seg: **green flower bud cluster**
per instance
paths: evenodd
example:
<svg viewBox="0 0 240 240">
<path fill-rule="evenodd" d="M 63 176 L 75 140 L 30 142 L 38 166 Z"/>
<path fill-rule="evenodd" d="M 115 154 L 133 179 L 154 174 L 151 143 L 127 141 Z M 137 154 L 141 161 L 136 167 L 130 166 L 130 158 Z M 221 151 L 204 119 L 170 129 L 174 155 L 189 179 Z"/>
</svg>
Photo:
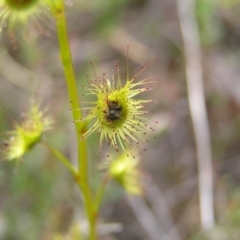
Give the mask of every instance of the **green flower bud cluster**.
<svg viewBox="0 0 240 240">
<path fill-rule="evenodd" d="M 4 143 L 5 147 L 3 151 L 3 156 L 4 154 L 5 159 L 9 160 L 18 159 L 20 158 L 27 152 L 38 142 L 41 140 L 42 133 L 50 128 L 53 122 L 51 118 L 47 117 L 43 117 L 43 112 L 40 111 L 38 105 L 33 105 L 30 110 L 23 119 L 22 124 L 15 124 L 15 129 L 9 132 L 10 138 Z"/>
<path fill-rule="evenodd" d="M 141 195 L 143 191 L 143 189 L 141 183 L 141 173 L 138 166 L 139 162 L 137 157 L 133 158 L 130 154 L 125 155 L 127 154 L 123 153 L 125 154 L 120 155 L 117 159 L 111 162 L 108 169 L 109 175 L 110 177 L 123 187 L 126 192 L 132 195 Z"/>
</svg>

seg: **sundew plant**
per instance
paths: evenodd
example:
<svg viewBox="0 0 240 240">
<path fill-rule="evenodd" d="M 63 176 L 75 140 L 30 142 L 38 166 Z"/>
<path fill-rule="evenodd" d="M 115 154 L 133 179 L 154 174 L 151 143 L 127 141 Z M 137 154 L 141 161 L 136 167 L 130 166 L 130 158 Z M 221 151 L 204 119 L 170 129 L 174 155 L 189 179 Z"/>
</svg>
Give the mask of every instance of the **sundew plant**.
<svg viewBox="0 0 240 240">
<path fill-rule="evenodd" d="M 145 143 L 150 141 L 147 135 L 149 131 L 154 131 L 154 126 L 157 122 L 150 121 L 148 106 L 157 101 L 143 98 L 141 93 L 152 90 L 155 86 L 155 82 L 158 76 L 141 79 L 141 74 L 153 60 L 141 68 L 133 77 L 126 68 L 126 76 L 120 76 L 118 63 L 115 63 L 115 74 L 104 74 L 99 77 L 93 66 L 94 78 L 88 80 L 84 93 L 85 97 L 79 98 L 78 91 L 83 85 L 77 86 L 69 44 L 65 12 L 65 4 L 63 0 L 0 0 L 0 12 L 1 24 L 6 26 L 7 33 L 12 32 L 20 26 L 24 28 L 38 25 L 38 19 L 43 19 L 47 12 L 54 19 L 59 45 L 59 51 L 65 77 L 72 119 L 76 134 L 78 164 L 76 168 L 67 157 L 48 142 L 43 136 L 44 132 L 50 129 L 54 129 L 54 121 L 48 111 L 42 110 L 39 104 L 34 103 L 26 113 L 21 122 L 13 125 L 14 129 L 8 133 L 2 149 L 4 159 L 14 161 L 19 160 L 38 143 L 42 143 L 71 173 L 82 194 L 85 212 L 88 223 L 88 232 L 83 236 L 74 229 L 75 235 L 70 239 L 87 239 L 94 240 L 98 239 L 97 222 L 102 200 L 106 186 L 111 180 L 117 183 L 129 194 L 140 195 L 144 192 L 141 182 L 141 173 L 139 166 L 138 148 L 144 148 Z M 99 152 L 105 152 L 103 145 L 107 146 L 107 154 L 102 154 L 103 159 L 102 168 L 104 174 L 97 189 L 93 188 L 90 181 L 92 177 L 89 173 L 90 159 L 88 155 L 87 137 L 92 134 L 97 134 L 99 139 Z M 59 234 L 52 239 L 66 239 Z M 93 95 L 90 101 L 85 100 L 86 95 Z M 129 55 L 129 45 L 125 50 Z"/>
</svg>

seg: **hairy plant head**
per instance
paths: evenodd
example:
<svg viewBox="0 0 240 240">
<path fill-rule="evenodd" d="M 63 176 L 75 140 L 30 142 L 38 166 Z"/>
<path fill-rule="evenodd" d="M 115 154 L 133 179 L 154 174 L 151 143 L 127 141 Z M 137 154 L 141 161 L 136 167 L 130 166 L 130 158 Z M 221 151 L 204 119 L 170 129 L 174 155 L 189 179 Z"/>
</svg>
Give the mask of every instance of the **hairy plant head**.
<svg viewBox="0 0 240 240">
<path fill-rule="evenodd" d="M 104 140 L 105 140 L 118 151 L 119 147 L 126 151 L 132 143 L 140 144 L 140 141 L 148 141 L 145 137 L 148 125 L 145 123 L 149 120 L 146 116 L 150 112 L 146 109 L 146 105 L 155 101 L 147 99 L 143 99 L 138 95 L 143 92 L 148 91 L 154 88 L 152 79 L 157 77 L 150 77 L 136 82 L 136 78 L 148 65 L 142 67 L 139 73 L 129 80 L 128 75 L 124 85 L 119 74 L 118 66 L 116 62 L 117 73 L 118 71 L 117 80 L 115 83 L 114 79 L 109 80 L 104 73 L 102 78 L 96 76 L 96 80 L 90 80 L 89 84 L 86 88 L 87 93 L 95 96 L 96 100 L 90 103 L 89 107 L 84 108 L 86 115 L 78 121 L 87 121 L 93 119 L 96 121 L 89 130 L 82 135 L 82 139 L 84 139 L 96 130 L 100 136 L 100 142 L 99 147 L 101 148 Z M 150 127 L 150 129 L 154 129 Z"/>
<path fill-rule="evenodd" d="M 5 159 L 10 160 L 21 158 L 22 156 L 38 142 L 41 140 L 42 133 L 50 128 L 53 122 L 51 118 L 43 116 L 43 112 L 40 111 L 38 105 L 33 105 L 20 124 L 15 124 L 14 130 L 10 131 L 9 134 L 10 135 L 9 139 L 5 141 L 4 145 L 3 154 Z"/>
<path fill-rule="evenodd" d="M 11 39 L 12 44 L 15 49 L 17 45 L 15 37 L 17 31 L 24 35 L 24 38 L 30 43 L 34 42 L 35 35 L 39 35 L 41 34 L 46 36 L 50 35 L 50 31 L 48 30 L 50 11 L 52 0 L 0 0 L 0 32 L 5 28 L 6 28 Z"/>
</svg>

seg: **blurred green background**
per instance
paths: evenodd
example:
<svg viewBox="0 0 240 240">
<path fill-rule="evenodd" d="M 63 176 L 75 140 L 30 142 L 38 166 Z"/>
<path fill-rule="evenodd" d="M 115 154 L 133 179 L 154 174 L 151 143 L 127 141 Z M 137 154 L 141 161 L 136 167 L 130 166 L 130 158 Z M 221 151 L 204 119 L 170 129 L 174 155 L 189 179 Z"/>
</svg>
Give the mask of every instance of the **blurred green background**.
<svg viewBox="0 0 240 240">
<path fill-rule="evenodd" d="M 92 61 L 98 75 L 106 72 L 110 77 L 115 61 L 118 61 L 122 78 L 126 75 L 126 45 L 130 44 L 129 67 L 131 77 L 138 72 L 141 66 L 156 57 L 159 58 L 140 77 L 161 75 L 156 89 L 151 92 L 147 92 L 144 96 L 159 101 L 158 105 L 152 104 L 150 119 L 160 121 L 155 127 L 156 139 L 146 146 L 147 153 L 139 149 L 146 193 L 144 197 L 138 199 L 127 197 L 119 186 L 112 184 L 107 188 L 100 216 L 101 240 L 163 240 L 240 240 L 240 230 L 240 100 L 240 18 L 240 2 L 236 0 L 196 0 L 196 15 L 200 32 L 205 93 L 212 143 L 214 171 L 214 204 L 216 215 L 216 227 L 208 233 L 202 233 L 200 225 L 197 178 L 198 174 L 195 143 L 187 97 L 184 52 L 176 4 L 176 0 L 133 0 L 99 1 L 73 0 L 66 3 L 67 19 L 74 66 L 79 84 L 86 84 L 86 74 L 91 78 L 94 74 L 89 62 Z M 14 162 L 1 161 L 0 174 L 0 240 L 49 240 L 55 232 L 66 233 L 74 223 L 80 222 L 83 233 L 86 225 L 81 202 L 81 196 L 68 171 L 43 146 L 38 145 L 18 163 Z M 1 34 L 0 60 L 0 139 L 6 138 L 5 132 L 11 129 L 14 122 L 21 120 L 21 112 L 28 108 L 32 99 L 39 101 L 55 119 L 54 128 L 45 135 L 45 139 L 59 149 L 74 162 L 76 161 L 75 139 L 65 82 L 59 55 L 58 41 L 53 20 L 49 19 L 42 23 L 47 36 L 41 35 L 31 45 L 29 35 L 19 30 L 16 36 L 17 49 L 11 43 L 11 39 L 4 30 Z M 96 171 L 103 160 L 98 154 L 98 135 L 93 135 L 89 138 L 90 152 L 92 160 L 92 171 Z M 93 184 L 102 176 L 99 172 L 92 180 Z M 79 92 L 84 95 L 84 90 L 79 85 Z"/>
</svg>

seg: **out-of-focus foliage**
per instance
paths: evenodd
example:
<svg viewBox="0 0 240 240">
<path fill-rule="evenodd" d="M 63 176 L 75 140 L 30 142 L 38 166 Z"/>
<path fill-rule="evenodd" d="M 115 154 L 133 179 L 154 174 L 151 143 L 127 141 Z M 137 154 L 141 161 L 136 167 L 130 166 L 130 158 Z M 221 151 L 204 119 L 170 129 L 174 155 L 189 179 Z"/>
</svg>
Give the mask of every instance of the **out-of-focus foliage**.
<svg viewBox="0 0 240 240">
<path fill-rule="evenodd" d="M 196 13 L 198 18 L 199 28 L 202 40 L 202 41 L 205 45 L 209 45 L 212 44 L 218 40 L 221 36 L 222 32 L 221 23 L 219 17 L 217 13 L 217 5 L 216 1 L 201 0 L 197 0 L 196 3 L 197 9 Z"/>
</svg>

